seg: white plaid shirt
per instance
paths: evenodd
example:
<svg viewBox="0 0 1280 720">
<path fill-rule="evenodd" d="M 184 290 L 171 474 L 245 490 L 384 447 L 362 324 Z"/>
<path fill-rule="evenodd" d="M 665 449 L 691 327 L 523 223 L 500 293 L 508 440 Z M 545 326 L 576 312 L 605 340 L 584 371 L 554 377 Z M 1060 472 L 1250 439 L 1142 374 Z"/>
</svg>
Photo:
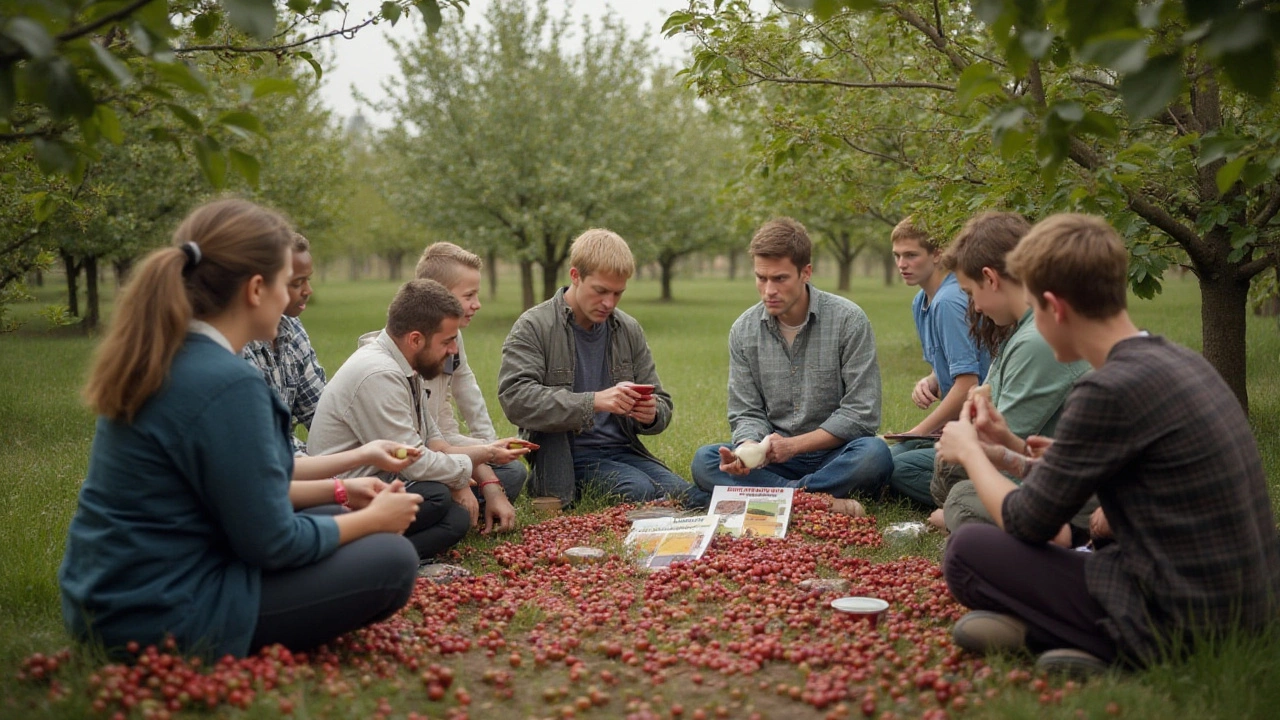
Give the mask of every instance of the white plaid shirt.
<svg viewBox="0 0 1280 720">
<path fill-rule="evenodd" d="M 319 400 L 326 383 L 326 376 L 303 326 L 297 318 L 282 315 L 275 341 L 271 343 L 256 341 L 247 343 L 241 355 L 261 371 L 268 385 L 274 389 L 291 413 L 295 426 L 299 424 L 309 429 Z M 295 453 L 305 453 L 305 444 L 294 436 L 293 440 Z"/>
</svg>

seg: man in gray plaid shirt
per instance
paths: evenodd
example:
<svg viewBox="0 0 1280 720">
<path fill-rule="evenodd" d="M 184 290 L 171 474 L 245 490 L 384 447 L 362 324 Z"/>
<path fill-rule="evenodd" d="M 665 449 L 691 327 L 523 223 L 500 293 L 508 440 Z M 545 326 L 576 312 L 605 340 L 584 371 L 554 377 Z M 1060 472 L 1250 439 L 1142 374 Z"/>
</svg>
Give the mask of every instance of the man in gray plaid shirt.
<svg viewBox="0 0 1280 720">
<path fill-rule="evenodd" d="M 728 414 L 734 443 L 702 446 L 694 455 L 691 470 L 695 488 L 690 492 L 689 505 L 708 505 L 715 485 L 794 487 L 829 496 L 833 510 L 852 515 L 864 515 L 862 507 L 850 494 L 877 494 L 892 472 L 893 462 L 886 443 L 877 437 L 881 407 L 881 384 L 873 332 L 863 309 L 845 298 L 816 289 L 810 284 L 812 244 L 803 225 L 789 217 L 767 221 L 755 234 L 749 247 L 761 301 L 737 318 L 730 331 Z M 750 469 L 734 453 L 733 446 L 768 441 L 763 465 Z"/>
<path fill-rule="evenodd" d="M 294 425 L 301 425 L 309 430 L 322 392 L 326 383 L 326 375 L 298 317 L 305 309 L 307 301 L 312 294 L 310 279 L 313 273 L 313 265 L 308 239 L 295 232 L 292 257 L 292 274 L 288 288 L 290 301 L 280 320 L 275 340 L 270 342 L 254 341 L 245 345 L 241 355 L 261 371 L 267 383 L 279 396 L 290 412 Z M 306 454 L 306 445 L 295 436 L 292 440 L 295 454 Z"/>
</svg>

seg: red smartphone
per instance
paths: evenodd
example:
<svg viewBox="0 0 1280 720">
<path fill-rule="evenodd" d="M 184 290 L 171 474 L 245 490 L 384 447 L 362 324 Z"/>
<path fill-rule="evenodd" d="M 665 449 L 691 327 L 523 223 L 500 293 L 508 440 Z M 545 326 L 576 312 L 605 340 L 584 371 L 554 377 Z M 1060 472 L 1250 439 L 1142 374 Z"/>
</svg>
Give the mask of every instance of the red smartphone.
<svg viewBox="0 0 1280 720">
<path fill-rule="evenodd" d="M 649 384 L 632 384 L 630 387 L 643 396 L 650 396 L 654 391 L 656 386 Z"/>
</svg>

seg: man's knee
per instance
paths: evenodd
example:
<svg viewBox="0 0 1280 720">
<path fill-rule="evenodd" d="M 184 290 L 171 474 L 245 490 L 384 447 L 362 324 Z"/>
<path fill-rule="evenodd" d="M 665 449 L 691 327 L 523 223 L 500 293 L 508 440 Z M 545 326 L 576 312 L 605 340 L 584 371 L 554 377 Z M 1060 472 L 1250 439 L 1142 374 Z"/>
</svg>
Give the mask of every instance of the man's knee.
<svg viewBox="0 0 1280 720">
<path fill-rule="evenodd" d="M 942 567 L 945 580 L 953 595 L 963 604 L 967 604 L 965 590 L 971 583 L 976 572 L 975 568 L 985 555 L 992 555 L 992 545 L 1005 535 L 1003 530 L 993 525 L 970 523 L 957 528 L 949 537 L 945 548 Z"/>
<path fill-rule="evenodd" d="M 878 437 L 862 437 L 845 444 L 844 452 L 853 455 L 856 459 L 854 474 L 855 490 L 866 491 L 876 489 L 888 481 L 894 470 L 894 458 L 887 444 Z"/>
<path fill-rule="evenodd" d="M 714 489 L 715 483 L 711 477 L 711 473 L 719 473 L 720 458 L 719 448 L 727 446 L 721 442 L 716 444 L 704 445 L 696 450 L 691 461 L 691 476 L 695 484 L 704 489 Z"/>
<path fill-rule="evenodd" d="M 495 474 L 500 481 L 504 491 L 509 501 L 515 502 L 525 485 L 528 477 L 528 470 L 526 465 L 518 460 L 494 468 Z"/>
</svg>

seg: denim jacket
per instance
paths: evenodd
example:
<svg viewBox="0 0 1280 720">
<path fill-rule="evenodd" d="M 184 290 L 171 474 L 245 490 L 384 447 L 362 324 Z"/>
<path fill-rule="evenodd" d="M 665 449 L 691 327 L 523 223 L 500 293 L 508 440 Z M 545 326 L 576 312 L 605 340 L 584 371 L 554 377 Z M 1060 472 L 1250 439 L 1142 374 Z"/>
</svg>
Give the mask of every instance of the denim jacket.
<svg viewBox="0 0 1280 720">
<path fill-rule="evenodd" d="M 575 339 L 572 326 L 573 314 L 564 298 L 567 288 L 561 288 L 554 297 L 521 314 L 504 342 L 499 377 L 499 400 L 506 417 L 521 430 L 521 436 L 541 446 L 527 457 L 531 460 L 530 491 L 535 496 L 556 496 L 566 505 L 576 499 L 571 434 L 590 430 L 594 424 L 594 392 L 574 393 Z M 658 412 L 652 425 L 644 426 L 627 416 L 618 418 L 634 452 L 658 461 L 640 442 L 638 435 L 662 433 L 670 422 L 673 408 L 671 397 L 662 387 L 643 330 L 635 319 L 616 308 L 607 321 L 611 327 L 607 361 L 611 383 L 626 381 L 654 385 Z"/>
</svg>

